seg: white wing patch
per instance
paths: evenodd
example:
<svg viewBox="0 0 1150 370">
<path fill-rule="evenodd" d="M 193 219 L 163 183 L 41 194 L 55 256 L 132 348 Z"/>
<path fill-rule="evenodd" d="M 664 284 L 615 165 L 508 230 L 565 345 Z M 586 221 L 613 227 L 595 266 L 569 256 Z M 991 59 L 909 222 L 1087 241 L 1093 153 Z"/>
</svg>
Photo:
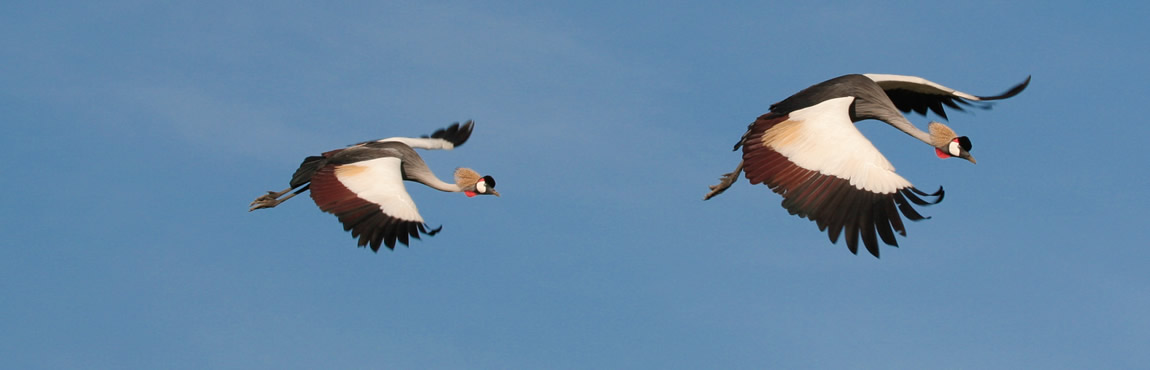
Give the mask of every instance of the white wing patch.
<svg viewBox="0 0 1150 370">
<path fill-rule="evenodd" d="M 353 164 L 337 166 L 334 171 L 335 176 L 341 183 L 358 197 L 365 200 L 379 205 L 384 213 L 391 216 L 402 220 L 422 223 L 423 221 L 413 200 L 407 192 L 403 183 L 400 158 L 384 157 L 358 162 Z"/>
<path fill-rule="evenodd" d="M 443 139 L 435 138 L 418 138 L 396 137 L 377 140 L 377 142 L 397 142 L 405 144 L 413 148 L 432 150 L 452 150 L 455 145 L 451 142 Z"/>
<path fill-rule="evenodd" d="M 763 143 L 799 166 L 848 180 L 856 188 L 880 194 L 889 194 L 910 186 L 909 182 L 895 173 L 891 164 L 856 127 L 846 112 L 855 97 L 842 97 L 828 100 L 813 106 L 791 112 L 788 119 L 763 133 Z"/>
<path fill-rule="evenodd" d="M 865 74 L 863 75 L 873 80 L 884 90 L 899 89 L 903 89 L 922 93 L 940 95 L 950 95 L 959 97 L 970 100 L 981 101 L 979 97 L 947 87 L 920 77 L 888 74 Z"/>
</svg>

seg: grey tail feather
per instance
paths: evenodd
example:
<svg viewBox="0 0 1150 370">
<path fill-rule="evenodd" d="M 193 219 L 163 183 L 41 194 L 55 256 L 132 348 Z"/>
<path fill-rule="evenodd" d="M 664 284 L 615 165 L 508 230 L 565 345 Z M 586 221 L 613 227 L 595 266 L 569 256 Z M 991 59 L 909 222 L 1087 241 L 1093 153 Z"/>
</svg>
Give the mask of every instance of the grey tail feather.
<svg viewBox="0 0 1150 370">
<path fill-rule="evenodd" d="M 290 182 L 290 188 L 296 188 L 302 186 L 310 182 L 313 175 L 322 167 L 327 164 L 327 158 L 322 156 L 310 156 L 305 159 L 294 173 Z"/>
</svg>

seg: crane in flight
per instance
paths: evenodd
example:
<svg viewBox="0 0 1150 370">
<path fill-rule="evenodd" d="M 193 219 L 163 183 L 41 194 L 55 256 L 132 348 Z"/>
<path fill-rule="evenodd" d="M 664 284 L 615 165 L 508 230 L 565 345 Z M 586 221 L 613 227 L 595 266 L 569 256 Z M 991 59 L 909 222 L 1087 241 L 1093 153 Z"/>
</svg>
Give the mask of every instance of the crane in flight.
<svg viewBox="0 0 1150 370">
<path fill-rule="evenodd" d="M 490 176 L 483 176 L 469 168 L 457 168 L 454 174 L 454 183 L 443 182 L 432 172 L 414 148 L 432 150 L 450 150 L 463 144 L 471 135 L 474 125 L 471 120 L 461 125 L 457 123 L 420 138 L 396 137 L 364 142 L 306 158 L 292 176 L 288 188 L 281 191 L 270 191 L 251 202 L 249 211 L 274 207 L 300 193 L 310 190 L 312 199 L 322 211 L 336 215 L 347 231 L 357 238 L 359 247 L 368 246 L 377 253 L 381 244 L 392 250 L 397 242 L 407 245 L 410 238 L 419 239 L 421 234 L 434 235 L 443 227 L 432 229 L 426 225 L 410 195 L 406 191 L 403 181 L 414 181 L 444 192 L 461 192 L 470 197 L 478 195 L 500 195 L 495 189 L 495 179 Z"/>
<path fill-rule="evenodd" d="M 970 140 L 938 122 L 930 122 L 927 133 L 920 130 L 900 113 L 914 112 L 925 115 L 928 109 L 946 120 L 945 106 L 962 112 L 964 105 L 988 109 L 988 101 L 1004 99 L 1017 95 L 1029 85 L 1030 78 L 997 96 L 977 96 L 952 89 L 920 77 L 884 74 L 849 74 L 813 85 L 769 107 L 769 111 L 752 123 L 733 149 L 743 148 L 742 160 L 735 170 L 720 177 L 721 183 L 711 186 L 703 200 L 712 198 L 729 188 L 742 172 L 752 184 L 764 184 L 783 197 L 782 206 L 792 214 L 814 221 L 821 231 L 826 231 L 832 244 L 843 234 L 849 250 L 857 255 L 860 236 L 867 251 L 878 258 L 878 241 L 897 247 L 896 233 L 907 236 L 899 212 L 914 221 L 925 219 L 910 204 L 927 205 L 939 203 L 944 195 L 942 188 L 933 193 L 923 192 L 894 172 L 894 167 L 855 126 L 855 122 L 870 119 L 880 120 L 933 147 L 940 158 L 962 158 L 975 164 Z"/>
</svg>

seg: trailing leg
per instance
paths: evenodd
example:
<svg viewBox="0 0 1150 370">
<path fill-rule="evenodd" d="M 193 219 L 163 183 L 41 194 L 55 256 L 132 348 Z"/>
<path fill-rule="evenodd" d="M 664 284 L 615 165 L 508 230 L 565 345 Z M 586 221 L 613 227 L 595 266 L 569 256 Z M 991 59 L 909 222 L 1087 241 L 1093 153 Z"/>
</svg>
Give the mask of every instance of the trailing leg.
<svg viewBox="0 0 1150 370">
<path fill-rule="evenodd" d="M 711 191 L 705 195 L 704 200 L 709 199 L 723 192 L 733 184 L 738 178 L 743 169 L 744 164 L 741 160 L 739 164 L 733 172 L 725 174 L 720 177 L 720 184 L 710 186 Z"/>
</svg>

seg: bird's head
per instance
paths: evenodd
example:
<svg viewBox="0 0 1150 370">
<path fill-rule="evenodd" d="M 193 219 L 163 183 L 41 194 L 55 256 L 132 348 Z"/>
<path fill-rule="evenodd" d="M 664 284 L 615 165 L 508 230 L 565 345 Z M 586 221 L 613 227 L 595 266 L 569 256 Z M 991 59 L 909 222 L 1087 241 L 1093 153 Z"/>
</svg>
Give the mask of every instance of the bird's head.
<svg viewBox="0 0 1150 370">
<path fill-rule="evenodd" d="M 972 142 L 965 136 L 957 136 L 955 132 L 947 126 L 938 122 L 931 122 L 928 127 L 930 132 L 931 139 L 931 143 L 936 149 L 936 155 L 940 158 L 947 158 L 956 157 L 968 160 L 972 163 L 976 163 L 975 159 L 969 152 L 972 148 Z"/>
<path fill-rule="evenodd" d="M 501 196 L 495 189 L 495 179 L 491 176 L 482 176 L 475 171 L 467 168 L 458 168 L 454 175 L 456 183 L 468 197 L 473 197 L 477 195 L 490 195 Z"/>
</svg>

